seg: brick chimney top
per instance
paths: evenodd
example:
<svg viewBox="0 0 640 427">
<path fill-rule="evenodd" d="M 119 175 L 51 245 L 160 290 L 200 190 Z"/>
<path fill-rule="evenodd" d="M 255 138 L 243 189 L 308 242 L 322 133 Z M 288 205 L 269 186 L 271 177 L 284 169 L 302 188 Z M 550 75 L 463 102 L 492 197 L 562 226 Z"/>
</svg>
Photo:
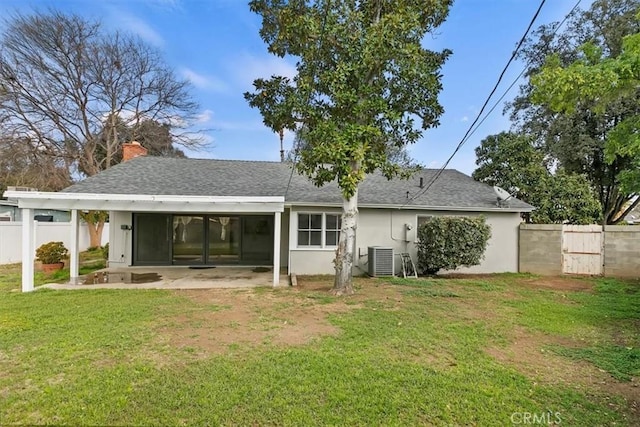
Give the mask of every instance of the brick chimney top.
<svg viewBox="0 0 640 427">
<path fill-rule="evenodd" d="M 133 141 L 128 143 L 124 143 L 122 147 L 123 151 L 123 161 L 127 161 L 132 159 L 136 157 L 143 156 L 147 155 L 147 148 L 142 147 L 140 143 L 136 141 Z"/>
</svg>

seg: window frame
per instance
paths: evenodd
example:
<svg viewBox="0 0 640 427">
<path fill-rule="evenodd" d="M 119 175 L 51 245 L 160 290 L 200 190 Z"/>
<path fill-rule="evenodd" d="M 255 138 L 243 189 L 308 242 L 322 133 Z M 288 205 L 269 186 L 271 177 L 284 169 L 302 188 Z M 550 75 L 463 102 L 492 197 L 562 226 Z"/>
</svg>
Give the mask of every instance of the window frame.
<svg viewBox="0 0 640 427">
<path fill-rule="evenodd" d="M 299 212 L 297 218 L 296 241 L 298 247 L 314 249 L 312 248 L 320 248 L 324 247 L 323 243 L 324 217 L 323 213 Z M 316 233 L 320 231 L 320 245 L 311 244 L 312 240 L 312 233 Z M 312 216 L 320 216 L 320 228 L 312 228 Z M 307 244 L 300 244 L 300 233 L 302 232 L 309 233 L 308 237 Z M 305 228 L 301 228 L 300 216 L 307 215 L 309 218 L 308 225 L 305 225 Z"/>
<path fill-rule="evenodd" d="M 295 245 L 296 249 L 305 250 L 335 250 L 338 246 L 341 229 L 341 213 L 337 212 L 300 211 L 296 212 Z M 311 216 L 316 215 L 321 215 L 321 229 L 301 228 L 300 225 L 300 215 L 307 215 Z M 320 245 L 301 244 L 299 237 L 300 231 L 304 232 L 321 231 L 321 240 Z M 337 217 L 336 228 L 327 229 L 327 216 L 333 216 Z M 336 245 L 327 244 L 327 232 L 337 232 L 336 241 Z M 311 218 L 309 221 L 309 228 L 311 225 Z"/>
</svg>

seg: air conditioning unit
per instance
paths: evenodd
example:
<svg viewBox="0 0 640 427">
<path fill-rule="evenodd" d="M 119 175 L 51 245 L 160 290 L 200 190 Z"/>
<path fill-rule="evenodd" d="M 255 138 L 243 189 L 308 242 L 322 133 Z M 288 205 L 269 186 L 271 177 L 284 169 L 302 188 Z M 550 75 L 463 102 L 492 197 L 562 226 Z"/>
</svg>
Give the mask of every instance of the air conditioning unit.
<svg viewBox="0 0 640 427">
<path fill-rule="evenodd" d="M 368 265 L 369 269 L 368 274 L 373 277 L 384 276 L 394 276 L 394 259 L 393 248 L 387 247 L 373 246 L 368 248 Z"/>
</svg>

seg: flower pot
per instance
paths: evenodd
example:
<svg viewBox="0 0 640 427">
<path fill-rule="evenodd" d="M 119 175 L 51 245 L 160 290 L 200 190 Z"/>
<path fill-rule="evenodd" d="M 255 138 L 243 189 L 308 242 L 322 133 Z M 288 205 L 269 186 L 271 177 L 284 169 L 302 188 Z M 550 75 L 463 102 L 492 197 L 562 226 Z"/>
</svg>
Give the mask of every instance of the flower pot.
<svg viewBox="0 0 640 427">
<path fill-rule="evenodd" d="M 57 262 L 59 263 L 46 264 L 42 264 L 42 271 L 46 273 L 52 273 L 56 271 L 61 270 L 64 266 L 64 262 Z"/>
</svg>

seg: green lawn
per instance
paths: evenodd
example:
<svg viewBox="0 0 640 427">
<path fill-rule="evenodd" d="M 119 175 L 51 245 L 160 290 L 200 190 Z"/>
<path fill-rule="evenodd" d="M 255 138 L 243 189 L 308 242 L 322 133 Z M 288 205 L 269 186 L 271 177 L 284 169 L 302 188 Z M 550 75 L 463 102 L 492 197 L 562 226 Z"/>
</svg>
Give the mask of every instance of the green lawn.
<svg viewBox="0 0 640 427">
<path fill-rule="evenodd" d="M 332 281 L 326 277 L 299 278 L 299 289 L 210 290 L 196 291 L 127 290 L 37 291 L 28 295 L 10 291 L 20 286 L 15 266 L 0 271 L 0 423 L 123 425 L 225 424 L 230 425 L 511 425 L 528 415 L 566 425 L 639 425 L 640 366 L 640 283 L 605 279 L 555 279 L 554 287 L 542 286 L 547 278 L 512 274 L 460 279 L 403 280 L 357 279 L 357 296 L 337 299 L 326 292 Z M 564 290 L 563 281 L 579 284 L 582 290 Z"/>
</svg>

